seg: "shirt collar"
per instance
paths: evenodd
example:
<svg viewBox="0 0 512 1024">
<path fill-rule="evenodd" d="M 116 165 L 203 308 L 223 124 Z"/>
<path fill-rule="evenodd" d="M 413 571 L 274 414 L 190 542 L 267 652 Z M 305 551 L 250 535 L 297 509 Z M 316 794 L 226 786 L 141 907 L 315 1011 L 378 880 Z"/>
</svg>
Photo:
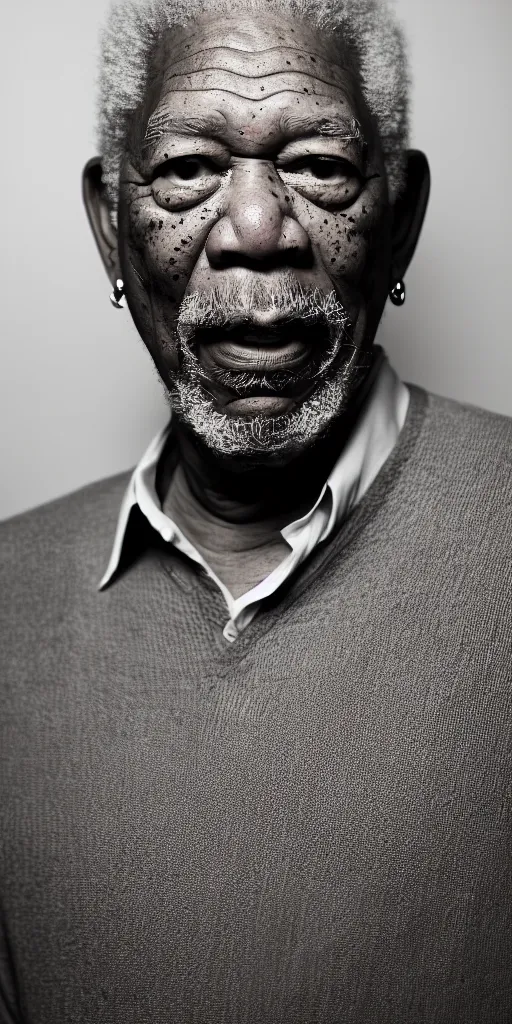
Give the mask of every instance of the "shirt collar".
<svg viewBox="0 0 512 1024">
<path fill-rule="evenodd" d="M 289 543 L 307 526 L 326 496 L 330 499 L 329 514 L 318 542 L 324 540 L 349 514 L 371 484 L 392 450 L 404 423 L 409 402 L 409 391 L 392 368 L 383 350 L 379 348 L 372 372 L 370 387 L 359 409 L 349 437 L 314 505 L 305 515 L 286 526 L 280 533 Z M 151 525 L 166 542 L 173 542 L 173 523 L 162 510 L 156 489 L 156 475 L 158 463 L 170 433 L 170 421 L 152 440 L 133 472 L 122 501 L 112 550 L 107 568 L 99 584 L 99 589 L 104 588 L 112 579 L 119 565 L 131 512 L 136 505 Z"/>
</svg>

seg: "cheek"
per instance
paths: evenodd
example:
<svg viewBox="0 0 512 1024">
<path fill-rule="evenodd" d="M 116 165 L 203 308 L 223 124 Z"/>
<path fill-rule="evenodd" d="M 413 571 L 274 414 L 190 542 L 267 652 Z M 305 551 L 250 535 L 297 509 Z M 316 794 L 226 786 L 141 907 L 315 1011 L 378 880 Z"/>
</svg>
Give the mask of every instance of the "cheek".
<svg viewBox="0 0 512 1024">
<path fill-rule="evenodd" d="M 177 303 L 181 300 L 195 265 L 203 249 L 209 230 L 218 214 L 217 205 L 214 199 L 194 208 L 174 212 L 165 210 L 156 204 L 150 195 L 144 195 L 131 202 L 127 212 L 127 238 L 132 257 L 141 267 L 141 276 L 152 296 L 161 296 Z"/>
<path fill-rule="evenodd" d="M 167 372 L 178 368 L 171 322 L 177 311 L 191 274 L 203 248 L 207 235 L 218 213 L 217 206 L 213 201 L 186 211 L 172 212 L 160 209 L 149 193 L 141 194 L 139 189 L 130 196 L 124 195 L 119 211 L 119 229 L 121 267 L 130 311 L 135 324 L 163 379 L 167 379 Z"/>
<path fill-rule="evenodd" d="M 374 240 L 374 228 L 368 216 L 361 211 L 359 215 L 355 212 L 331 213 L 323 212 L 323 216 L 317 218 L 315 229 L 315 237 L 321 259 L 328 274 L 335 279 L 344 280 L 348 286 L 358 289 L 363 282 Z"/>
<path fill-rule="evenodd" d="M 354 298 L 363 296 L 374 277 L 376 264 L 383 259 L 382 239 L 385 232 L 385 209 L 381 196 L 371 192 L 363 195 L 350 207 L 343 211 L 334 211 L 307 204 L 297 214 L 308 233 L 319 260 L 328 275 L 335 285 L 352 292 Z"/>
</svg>

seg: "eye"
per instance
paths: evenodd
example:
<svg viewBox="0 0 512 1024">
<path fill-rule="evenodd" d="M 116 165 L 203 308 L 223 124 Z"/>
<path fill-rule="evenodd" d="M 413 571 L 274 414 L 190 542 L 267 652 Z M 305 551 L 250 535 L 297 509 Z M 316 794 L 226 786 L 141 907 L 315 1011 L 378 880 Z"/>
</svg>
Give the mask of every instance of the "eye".
<svg viewBox="0 0 512 1024">
<path fill-rule="evenodd" d="M 153 198 L 163 208 L 169 210 L 187 209 L 209 198 L 220 186 L 226 169 L 214 160 L 202 154 L 192 154 L 167 160 L 156 168 L 152 178 L 151 187 Z"/>
<path fill-rule="evenodd" d="M 287 175 L 301 176 L 332 183 L 343 183 L 348 179 L 356 177 L 360 178 L 359 172 L 352 164 L 345 160 L 326 156 L 307 156 L 291 162 L 279 169 Z"/>
<path fill-rule="evenodd" d="M 203 156 L 185 156 L 169 160 L 157 168 L 153 180 L 157 178 L 163 178 L 170 184 L 175 184 L 181 186 L 185 185 L 189 182 L 196 186 L 206 179 L 220 174 L 220 168 L 216 166 L 212 160 Z"/>
<path fill-rule="evenodd" d="M 277 168 L 283 181 L 310 201 L 322 206 L 342 206 L 349 205 L 355 201 L 362 190 L 365 180 L 357 168 L 346 159 L 322 155 L 308 154 L 308 155 L 282 165 Z"/>
</svg>

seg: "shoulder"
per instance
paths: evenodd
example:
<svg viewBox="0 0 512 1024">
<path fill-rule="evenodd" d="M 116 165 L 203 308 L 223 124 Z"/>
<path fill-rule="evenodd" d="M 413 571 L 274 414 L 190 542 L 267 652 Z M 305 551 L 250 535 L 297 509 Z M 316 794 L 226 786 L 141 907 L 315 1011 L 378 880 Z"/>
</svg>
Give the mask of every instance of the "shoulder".
<svg viewBox="0 0 512 1024">
<path fill-rule="evenodd" d="M 58 571 L 69 572 L 79 563 L 88 576 L 94 577 L 98 570 L 102 573 L 112 545 L 121 503 L 132 472 L 128 471 L 91 484 L 0 523 L 0 562 L 3 585 L 11 591 L 31 579 L 35 588 L 43 580 L 50 578 L 54 581 Z"/>
<path fill-rule="evenodd" d="M 475 443 L 486 445 L 487 439 L 490 438 L 510 444 L 512 437 L 512 417 L 491 411 L 470 403 L 466 403 L 428 391 L 424 391 L 427 397 L 430 417 L 438 426 L 443 428 L 445 433 L 455 432 L 462 435 L 471 434 Z M 422 390 L 413 385 L 408 384 L 409 389 L 416 391 Z"/>
<path fill-rule="evenodd" d="M 421 461 L 423 472 L 443 488 L 458 489 L 461 497 L 492 491 L 496 497 L 501 494 L 503 498 L 512 497 L 512 417 L 492 412 L 468 403 L 464 403 L 429 392 L 409 384 L 413 402 L 418 402 L 419 395 L 423 395 L 424 413 L 422 427 L 418 437 L 417 454 Z"/>
<path fill-rule="evenodd" d="M 417 562 L 427 575 L 435 565 L 439 580 L 451 587 L 457 580 L 457 587 L 471 583 L 473 594 L 486 595 L 490 603 L 501 602 L 511 586 L 512 446 L 512 418 L 437 395 L 411 385 L 410 422 L 414 422 L 414 437 L 404 460 L 389 507 L 406 542 L 414 547 Z"/>
</svg>

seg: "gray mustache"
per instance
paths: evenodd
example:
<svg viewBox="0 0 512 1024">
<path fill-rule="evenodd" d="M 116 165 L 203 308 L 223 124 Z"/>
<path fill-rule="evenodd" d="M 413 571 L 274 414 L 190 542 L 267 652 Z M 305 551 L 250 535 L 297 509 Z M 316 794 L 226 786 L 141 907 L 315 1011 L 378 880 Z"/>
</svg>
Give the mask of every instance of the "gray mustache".
<svg viewBox="0 0 512 1024">
<path fill-rule="evenodd" d="M 321 322 L 338 333 L 345 332 L 350 326 L 350 319 L 347 311 L 334 292 L 324 293 L 317 289 L 304 289 L 294 281 L 288 284 L 286 278 L 279 287 L 272 287 L 260 281 L 238 284 L 232 282 L 221 289 L 217 287 L 208 293 L 192 293 L 185 297 L 181 303 L 176 326 L 179 339 L 186 344 L 198 330 L 209 328 L 248 326 L 257 330 L 274 328 L 279 324 L 288 323 L 292 320 L 312 323 Z"/>
</svg>

